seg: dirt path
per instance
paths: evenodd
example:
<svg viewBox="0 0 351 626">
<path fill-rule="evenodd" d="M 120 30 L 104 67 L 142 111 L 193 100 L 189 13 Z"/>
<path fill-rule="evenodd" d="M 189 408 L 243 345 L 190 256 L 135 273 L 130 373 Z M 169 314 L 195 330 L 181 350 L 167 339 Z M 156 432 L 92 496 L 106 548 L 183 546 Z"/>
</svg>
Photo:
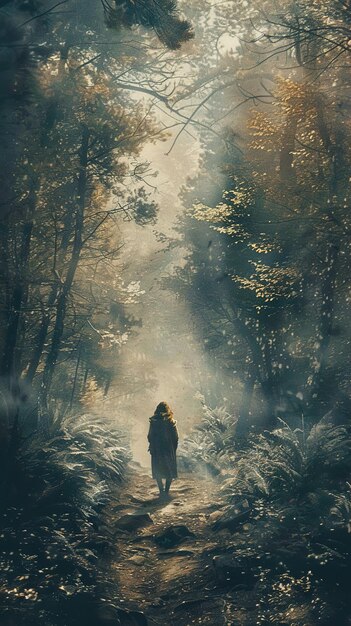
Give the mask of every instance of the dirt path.
<svg viewBox="0 0 351 626">
<path fill-rule="evenodd" d="M 236 610 L 231 597 L 216 580 L 212 565 L 213 556 L 226 551 L 230 537 L 227 530 L 215 534 L 210 528 L 221 505 L 218 485 L 209 478 L 196 479 L 191 476 L 184 476 L 173 483 L 169 500 L 160 501 L 155 483 L 141 468 L 131 473 L 117 505 L 109 510 L 109 523 L 117 530 L 115 535 L 119 558 L 112 563 L 113 575 L 117 582 L 120 605 L 127 609 L 141 611 L 148 621 L 132 622 L 169 626 L 189 626 L 193 624 L 204 624 L 217 626 L 241 623 L 233 620 Z M 189 536 L 172 541 L 172 534 L 188 532 Z M 143 526 L 133 529 L 133 524 L 138 519 Z M 169 527 L 174 528 L 169 535 Z M 177 530 L 174 526 L 184 527 Z"/>
</svg>

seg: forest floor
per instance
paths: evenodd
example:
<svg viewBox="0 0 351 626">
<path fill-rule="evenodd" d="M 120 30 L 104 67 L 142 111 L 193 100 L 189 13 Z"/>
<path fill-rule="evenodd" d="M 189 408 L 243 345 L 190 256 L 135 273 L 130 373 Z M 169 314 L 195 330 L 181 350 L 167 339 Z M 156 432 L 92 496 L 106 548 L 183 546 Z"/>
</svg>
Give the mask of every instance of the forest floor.
<svg viewBox="0 0 351 626">
<path fill-rule="evenodd" d="M 130 614 L 125 623 L 132 626 L 145 624 L 165 626 L 187 626 L 199 624 L 218 626 L 253 623 L 249 618 L 248 612 L 255 611 L 255 599 L 248 590 L 227 587 L 212 564 L 214 556 L 225 554 L 234 537 L 226 530 L 214 532 L 212 526 L 224 505 L 220 497 L 218 483 L 209 477 L 181 474 L 179 479 L 173 482 L 169 499 L 160 499 L 154 482 L 142 467 L 131 471 L 116 504 L 111 506 L 107 512 L 109 525 L 114 529 L 118 556 L 111 560 L 112 578 L 116 581 L 119 607 L 129 611 L 138 611 L 144 615 Z M 245 607 L 244 615 L 240 605 Z"/>
</svg>

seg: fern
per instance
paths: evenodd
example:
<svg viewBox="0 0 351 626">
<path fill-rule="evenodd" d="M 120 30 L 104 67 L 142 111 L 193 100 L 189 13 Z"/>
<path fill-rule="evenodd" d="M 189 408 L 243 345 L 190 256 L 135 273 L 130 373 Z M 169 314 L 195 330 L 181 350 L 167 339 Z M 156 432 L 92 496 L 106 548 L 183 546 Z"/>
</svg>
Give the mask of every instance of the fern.
<svg viewBox="0 0 351 626">
<path fill-rule="evenodd" d="M 111 498 L 113 485 L 122 481 L 129 453 L 119 432 L 92 416 L 85 415 L 67 419 L 53 426 L 49 435 L 35 434 L 21 445 L 16 462 L 16 474 L 13 478 L 13 488 L 7 493 L 7 501 L 3 496 L 0 536 L 0 596 L 1 612 L 18 625 L 44 623 L 53 626 L 77 626 L 82 623 L 95 623 L 93 601 L 97 593 L 98 583 L 96 563 L 103 548 L 112 549 L 111 537 L 99 533 L 101 509 Z"/>
<path fill-rule="evenodd" d="M 273 431 L 251 437 L 244 450 L 236 447 L 234 419 L 221 410 L 206 410 L 205 420 L 192 433 L 184 447 L 192 460 L 187 466 L 196 471 L 204 465 L 216 469 L 224 500 L 227 504 L 217 525 L 240 514 L 242 503 L 251 510 L 249 523 L 242 522 L 232 528 L 237 531 L 228 547 L 233 543 L 233 556 L 236 562 L 240 561 L 244 570 L 254 568 L 257 584 L 256 595 L 261 598 L 256 623 L 292 624 L 286 617 L 293 609 L 296 623 L 344 623 L 342 615 L 348 603 L 348 582 L 347 571 L 351 566 L 351 489 L 347 480 L 351 467 L 351 442 L 348 429 L 342 426 L 329 426 L 322 422 L 314 426 L 309 432 L 291 428 L 283 422 Z M 336 594 L 339 605 L 337 617 L 333 605 Z"/>
<path fill-rule="evenodd" d="M 229 459 L 226 458 L 229 450 L 233 449 L 234 443 L 237 418 L 228 413 L 224 407 L 217 407 L 213 409 L 204 404 L 203 409 L 204 414 L 202 420 L 185 441 L 179 452 L 180 463 L 188 469 L 194 470 L 201 468 L 203 471 L 206 467 L 212 473 L 217 474 L 230 464 Z"/>
</svg>

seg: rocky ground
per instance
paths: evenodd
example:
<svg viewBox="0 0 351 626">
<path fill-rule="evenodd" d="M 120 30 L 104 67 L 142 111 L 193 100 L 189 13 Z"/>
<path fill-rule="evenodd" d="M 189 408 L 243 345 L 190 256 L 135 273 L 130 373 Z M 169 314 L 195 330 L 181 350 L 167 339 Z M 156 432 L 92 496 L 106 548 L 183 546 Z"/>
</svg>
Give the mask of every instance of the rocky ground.
<svg viewBox="0 0 351 626">
<path fill-rule="evenodd" d="M 251 603 L 254 611 L 255 599 L 250 597 L 249 588 L 244 584 L 233 584 L 232 575 L 226 569 L 226 553 L 232 541 L 232 536 L 227 529 L 213 531 L 213 525 L 221 514 L 222 506 L 218 484 L 209 477 L 182 476 L 172 484 L 171 494 L 168 499 L 159 499 L 155 482 L 140 468 L 131 472 L 118 503 L 108 510 L 109 525 L 114 528 L 117 548 L 117 558 L 111 559 L 110 566 L 118 588 L 119 606 L 127 611 L 120 620 L 128 626 L 142 625 L 183 626 L 202 624 L 217 626 L 225 625 L 248 624 L 247 618 Z M 241 600 L 245 605 L 245 617 L 241 615 Z"/>
</svg>

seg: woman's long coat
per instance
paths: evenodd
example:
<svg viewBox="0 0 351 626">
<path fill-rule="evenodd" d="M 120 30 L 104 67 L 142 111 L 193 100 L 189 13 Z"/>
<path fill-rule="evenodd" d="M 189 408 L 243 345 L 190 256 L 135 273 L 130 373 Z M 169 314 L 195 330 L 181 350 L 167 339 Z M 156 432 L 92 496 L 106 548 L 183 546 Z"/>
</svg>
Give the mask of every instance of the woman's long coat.
<svg viewBox="0 0 351 626">
<path fill-rule="evenodd" d="M 177 478 L 177 468 L 176 451 L 178 443 L 178 434 L 176 424 L 174 420 L 160 416 L 154 416 L 150 418 L 150 426 L 148 436 L 149 446 L 149 450 L 151 454 L 152 476 L 156 479 L 164 478 L 169 479 Z"/>
</svg>

